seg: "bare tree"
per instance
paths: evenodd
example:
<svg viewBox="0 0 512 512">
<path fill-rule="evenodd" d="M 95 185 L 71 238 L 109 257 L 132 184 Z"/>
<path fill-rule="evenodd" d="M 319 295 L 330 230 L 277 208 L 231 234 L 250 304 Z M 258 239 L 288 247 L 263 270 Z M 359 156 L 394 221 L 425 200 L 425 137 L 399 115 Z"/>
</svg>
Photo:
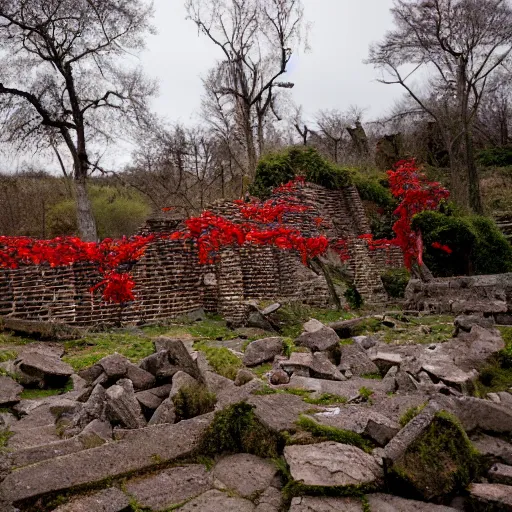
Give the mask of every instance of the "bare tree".
<svg viewBox="0 0 512 512">
<path fill-rule="evenodd" d="M 383 70 L 384 77 L 379 81 L 388 84 L 400 84 L 414 100 L 440 126 L 450 158 L 453 197 L 460 204 L 478 213 L 482 212 L 478 173 L 474 157 L 474 127 L 478 111 L 485 94 L 488 81 L 512 51 L 512 11 L 508 0 L 394 0 L 394 6 L 391 10 L 396 28 L 387 33 L 381 42 L 371 47 L 368 62 Z M 411 84 L 410 78 L 418 73 L 422 68 L 430 79 L 430 85 L 443 107 L 444 116 L 430 106 L 424 95 Z"/>
<path fill-rule="evenodd" d="M 18 150 L 31 148 L 35 151 L 51 148 L 57 152 L 60 145 L 66 147 L 72 157 L 79 233 L 86 240 L 97 240 L 97 230 L 86 188 L 86 179 L 97 166 L 105 143 L 111 140 L 116 128 L 126 130 L 126 121 L 136 121 L 146 107 L 147 98 L 155 91 L 154 84 L 144 79 L 140 69 L 128 64 L 128 51 L 137 51 L 144 48 L 144 35 L 152 30 L 149 21 L 152 14 L 152 5 L 144 0 L 0 0 L 0 47 L 3 51 L 0 66 L 0 108 L 4 130 L 2 136 L 4 141 L 14 143 Z M 95 144 L 103 147 L 99 155 L 93 156 Z"/>
<path fill-rule="evenodd" d="M 186 6 L 189 18 L 196 23 L 200 32 L 207 36 L 221 51 L 221 59 L 209 76 L 205 83 L 209 95 L 216 98 L 218 108 L 228 112 L 243 139 L 246 158 L 246 173 L 250 176 L 254 175 L 258 157 L 265 150 L 265 123 L 275 101 L 276 88 L 293 88 L 293 83 L 279 81 L 280 77 L 286 73 L 286 68 L 294 50 L 299 45 L 303 26 L 303 9 L 301 0 L 188 0 Z"/>
</svg>

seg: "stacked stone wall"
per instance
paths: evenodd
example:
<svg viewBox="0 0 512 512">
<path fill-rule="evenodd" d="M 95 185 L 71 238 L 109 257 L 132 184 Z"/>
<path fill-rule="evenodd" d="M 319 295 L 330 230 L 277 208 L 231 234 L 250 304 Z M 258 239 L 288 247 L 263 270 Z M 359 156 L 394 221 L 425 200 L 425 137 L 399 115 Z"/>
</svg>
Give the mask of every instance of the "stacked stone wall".
<svg viewBox="0 0 512 512">
<path fill-rule="evenodd" d="M 293 299 L 315 306 L 326 306 L 329 300 L 328 288 L 324 278 L 303 265 L 297 252 L 259 246 L 222 249 L 218 263 L 214 265 L 199 265 L 197 251 L 191 244 L 160 238 L 150 244 L 144 256 L 133 268 L 136 300 L 125 307 L 104 303 L 99 292 L 92 294 L 90 290 L 101 281 L 102 277 L 95 265 L 83 263 L 64 268 L 38 267 L 34 266 L 0 270 L 0 315 L 9 315 L 31 320 L 44 320 L 88 326 L 121 322 L 134 324 L 155 322 L 175 318 L 201 308 L 209 312 L 218 312 L 233 323 L 241 323 L 246 315 L 247 300 Z M 365 241 L 357 238 L 370 230 L 356 187 L 332 191 L 316 185 L 308 184 L 296 192 L 296 202 L 311 207 L 307 212 L 285 214 L 284 223 L 298 229 L 306 236 L 317 236 L 322 233 L 331 238 L 347 239 L 357 287 L 367 302 L 379 302 L 386 299 L 379 275 L 387 265 L 387 255 L 369 251 Z M 159 214 L 148 221 L 141 234 L 157 233 L 162 234 L 171 233 L 182 226 L 181 218 L 175 213 L 169 215 Z M 228 201 L 219 201 L 211 206 L 210 210 L 235 222 L 243 221 L 237 206 Z M 393 256 L 393 266 L 399 265 L 399 259 Z M 318 219 L 323 219 L 321 226 Z"/>
</svg>

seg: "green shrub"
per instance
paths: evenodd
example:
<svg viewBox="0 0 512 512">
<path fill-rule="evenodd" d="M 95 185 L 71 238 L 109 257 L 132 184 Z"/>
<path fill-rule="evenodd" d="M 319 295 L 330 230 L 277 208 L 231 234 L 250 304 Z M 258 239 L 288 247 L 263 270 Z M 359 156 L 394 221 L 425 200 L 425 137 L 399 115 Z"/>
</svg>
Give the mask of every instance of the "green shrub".
<svg viewBox="0 0 512 512">
<path fill-rule="evenodd" d="M 413 220 L 413 228 L 421 230 L 423 236 L 425 251 L 425 263 L 436 276 L 445 277 L 470 274 L 491 274 L 508 272 L 512 271 L 512 247 L 493 221 L 485 217 L 479 216 L 462 216 L 448 212 L 447 214 L 435 211 L 425 211 L 415 216 Z M 433 242 L 438 242 L 449 247 L 454 252 L 450 254 L 432 247 Z"/>
<path fill-rule="evenodd" d="M 91 185 L 89 191 L 94 215 L 97 225 L 99 238 L 111 237 L 119 238 L 125 235 L 131 235 L 135 233 L 148 216 L 150 212 L 150 208 L 139 193 L 109 186 Z M 48 224 L 51 236 L 73 235 L 77 234 L 76 205 L 74 200 L 65 200 L 54 205 L 50 210 L 48 216 Z"/>
<path fill-rule="evenodd" d="M 344 296 L 347 301 L 349 305 L 352 309 L 359 309 L 364 305 L 364 301 L 361 295 L 355 286 L 350 285 L 344 293 Z"/>
<path fill-rule="evenodd" d="M 405 269 L 391 269 L 381 275 L 381 278 L 385 289 L 388 295 L 393 298 L 403 298 L 405 294 L 405 290 L 410 279 L 410 273 Z"/>
<path fill-rule="evenodd" d="M 291 147 L 282 152 L 269 154 L 263 157 L 258 164 L 255 179 L 249 190 L 251 194 L 261 198 L 267 198 L 275 187 L 291 181 L 296 176 L 304 176 L 307 181 L 323 186 L 329 189 L 337 189 L 352 184 L 352 171 L 339 167 L 325 159 L 313 148 L 305 148 Z"/>
<path fill-rule="evenodd" d="M 189 419 L 213 411 L 216 403 L 216 395 L 208 390 L 205 385 L 197 384 L 183 386 L 173 398 L 177 421 Z"/>
<path fill-rule="evenodd" d="M 353 175 L 353 181 L 358 190 L 360 196 L 363 201 L 369 201 L 374 203 L 380 207 L 393 207 L 396 205 L 396 201 L 392 195 L 387 184 L 387 178 L 385 177 L 379 179 L 373 176 L 368 176 L 356 170 Z"/>
<path fill-rule="evenodd" d="M 495 148 L 490 148 L 484 149 L 478 152 L 476 156 L 476 160 L 479 165 L 486 167 L 504 167 L 512 165 L 512 147 L 497 147 Z"/>
</svg>

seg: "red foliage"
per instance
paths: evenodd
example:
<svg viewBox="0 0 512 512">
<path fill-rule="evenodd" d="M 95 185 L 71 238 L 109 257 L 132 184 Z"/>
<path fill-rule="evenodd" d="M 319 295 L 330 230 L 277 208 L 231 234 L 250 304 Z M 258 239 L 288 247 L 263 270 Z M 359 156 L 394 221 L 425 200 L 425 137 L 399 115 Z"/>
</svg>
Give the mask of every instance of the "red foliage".
<svg viewBox="0 0 512 512">
<path fill-rule="evenodd" d="M 442 245 L 442 244 L 438 242 L 431 243 L 433 248 L 438 249 L 442 251 L 448 253 L 446 254 L 450 254 L 453 252 L 451 248 L 450 247 L 446 245 Z"/>
</svg>

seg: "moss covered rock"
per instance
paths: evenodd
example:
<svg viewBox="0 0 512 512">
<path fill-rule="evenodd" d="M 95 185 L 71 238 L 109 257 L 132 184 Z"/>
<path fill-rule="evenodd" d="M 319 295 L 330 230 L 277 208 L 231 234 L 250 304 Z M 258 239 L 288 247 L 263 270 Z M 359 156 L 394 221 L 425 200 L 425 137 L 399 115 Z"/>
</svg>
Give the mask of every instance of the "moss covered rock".
<svg viewBox="0 0 512 512">
<path fill-rule="evenodd" d="M 453 493 L 466 487 L 476 475 L 478 464 L 478 455 L 460 424 L 456 418 L 431 404 L 407 424 L 386 448 L 386 473 L 389 486 L 395 493 L 430 501 Z"/>
</svg>

